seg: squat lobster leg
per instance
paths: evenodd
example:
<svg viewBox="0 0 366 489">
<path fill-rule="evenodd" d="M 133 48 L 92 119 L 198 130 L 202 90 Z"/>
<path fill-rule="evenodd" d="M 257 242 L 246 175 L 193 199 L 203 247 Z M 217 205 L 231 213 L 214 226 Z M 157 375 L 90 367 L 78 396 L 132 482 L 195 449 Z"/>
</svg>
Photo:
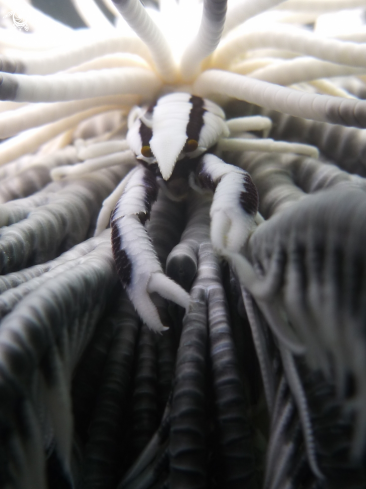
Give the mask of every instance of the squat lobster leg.
<svg viewBox="0 0 366 489">
<path fill-rule="evenodd" d="M 211 241 L 214 247 L 220 254 L 226 251 L 237 252 L 244 246 L 249 236 L 256 226 L 258 203 L 258 194 L 249 174 L 246 171 L 234 166 L 227 164 L 222 160 L 212 154 L 205 154 L 199 167 L 198 172 L 198 177 L 202 186 L 215 191 L 214 197 L 210 212 L 211 222 Z"/>
<path fill-rule="evenodd" d="M 111 218 L 112 236 L 112 247 L 118 273 L 136 310 L 148 327 L 157 332 L 167 329 L 161 322 L 158 312 L 149 294 L 155 292 L 167 299 L 171 300 L 184 308 L 188 308 L 189 296 L 180 286 L 164 275 L 160 264 L 144 225 L 149 216 L 152 203 L 156 200 L 158 189 L 155 177 L 149 170 L 141 166 L 135 170 L 129 179 L 123 193 L 114 210 Z"/>
</svg>

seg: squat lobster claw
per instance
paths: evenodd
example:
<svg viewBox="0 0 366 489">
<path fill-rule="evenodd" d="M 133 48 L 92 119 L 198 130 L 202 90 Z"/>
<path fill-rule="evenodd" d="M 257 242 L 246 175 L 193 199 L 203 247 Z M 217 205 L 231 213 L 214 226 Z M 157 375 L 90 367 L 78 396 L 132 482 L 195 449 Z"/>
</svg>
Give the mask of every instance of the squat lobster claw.
<svg viewBox="0 0 366 489">
<path fill-rule="evenodd" d="M 140 316 L 152 330 L 161 331 L 165 330 L 150 294 L 155 292 L 187 309 L 190 295 L 180 286 L 165 276 L 144 225 L 150 214 L 151 207 L 158 194 L 158 179 L 165 181 L 163 186 L 168 196 L 174 194 L 169 189 L 170 184 L 183 175 L 192 182 L 191 174 L 195 173 L 200 185 L 215 192 L 210 214 L 211 218 L 211 240 L 216 252 L 224 255 L 226 251 L 239 253 L 257 224 L 258 194 L 250 176 L 245 170 L 228 164 L 207 151 L 219 142 L 225 141 L 226 149 L 236 150 L 230 146 L 230 126 L 236 132 L 243 126 L 244 131 L 250 127 L 250 118 L 227 124 L 223 110 L 211 101 L 185 93 L 173 93 L 160 98 L 154 106 L 133 109 L 130 114 L 127 140 L 140 165 L 131 171 L 106 201 L 98 219 L 97 232 L 104 226 L 111 209 L 116 204 L 111 219 L 113 252 L 119 276 Z M 253 121 L 253 129 L 258 129 L 258 116 Z M 278 151 L 282 143 L 270 142 Z M 309 147 L 304 145 L 304 152 L 309 151 Z M 177 198 L 185 198 L 183 192 Z"/>
</svg>

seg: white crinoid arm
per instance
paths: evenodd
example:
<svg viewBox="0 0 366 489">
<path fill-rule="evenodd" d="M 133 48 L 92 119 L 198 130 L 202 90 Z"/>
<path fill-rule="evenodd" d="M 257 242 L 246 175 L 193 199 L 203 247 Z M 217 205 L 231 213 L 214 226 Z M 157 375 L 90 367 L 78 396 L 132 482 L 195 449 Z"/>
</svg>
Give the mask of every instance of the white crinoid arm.
<svg viewBox="0 0 366 489">
<path fill-rule="evenodd" d="M 162 323 L 157 310 L 150 296 L 151 293 L 157 293 L 161 296 L 178 304 L 187 309 L 190 295 L 177 284 L 163 274 L 162 268 L 146 230 L 144 224 L 149 217 L 151 205 L 156 199 L 158 189 L 155 177 L 148 169 L 140 166 L 133 174 L 129 180 L 122 196 L 119 200 L 111 217 L 112 237 L 112 248 L 119 276 L 131 300 L 139 315 L 149 328 L 157 332 L 167 329 Z"/>
<path fill-rule="evenodd" d="M 211 220 L 211 240 L 214 247 L 219 253 L 223 254 L 227 251 L 235 252 L 239 252 L 246 242 L 249 236 L 256 226 L 258 206 L 258 194 L 249 174 L 246 171 L 234 166 L 227 164 L 222 160 L 212 154 L 207 154 L 203 156 L 198 175 L 201 185 L 215 191 L 214 197 L 210 212 Z"/>
</svg>

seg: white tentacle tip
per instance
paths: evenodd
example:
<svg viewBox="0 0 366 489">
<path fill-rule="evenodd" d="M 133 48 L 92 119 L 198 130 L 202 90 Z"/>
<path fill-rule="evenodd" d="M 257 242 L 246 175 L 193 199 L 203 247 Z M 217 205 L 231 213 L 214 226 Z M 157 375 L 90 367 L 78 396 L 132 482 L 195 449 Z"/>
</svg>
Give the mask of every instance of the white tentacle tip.
<svg viewBox="0 0 366 489">
<path fill-rule="evenodd" d="M 190 297 L 188 293 L 179 285 L 177 283 L 170 279 L 162 273 L 158 272 L 152 274 L 147 285 L 147 290 L 149 294 L 155 292 L 166 299 L 170 300 L 184 308 L 187 311 L 189 305 Z"/>
<path fill-rule="evenodd" d="M 62 179 L 68 176 L 70 172 L 70 168 L 67 166 L 59 166 L 61 167 L 57 167 L 52 170 L 51 169 L 50 175 L 52 179 L 52 180 L 57 181 Z"/>
</svg>

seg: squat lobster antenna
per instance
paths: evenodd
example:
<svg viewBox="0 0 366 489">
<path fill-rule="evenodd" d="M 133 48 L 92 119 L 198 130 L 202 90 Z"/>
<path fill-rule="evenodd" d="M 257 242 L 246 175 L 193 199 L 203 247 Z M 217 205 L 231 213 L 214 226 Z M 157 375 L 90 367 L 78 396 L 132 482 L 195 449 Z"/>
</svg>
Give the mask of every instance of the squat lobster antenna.
<svg viewBox="0 0 366 489">
<path fill-rule="evenodd" d="M 184 81 L 191 81 L 199 72 L 201 62 L 215 50 L 220 41 L 224 26 L 226 16 L 227 0 L 204 0 L 202 17 L 200 27 L 197 36 L 184 52 L 181 62 L 181 74 Z"/>
<path fill-rule="evenodd" d="M 118 10 L 129 25 L 146 44 L 150 50 L 158 71 L 164 80 L 169 83 L 173 83 L 176 79 L 176 68 L 171 50 L 168 43 L 159 29 L 149 16 L 145 9 L 138 0 L 112 0 Z"/>
</svg>

